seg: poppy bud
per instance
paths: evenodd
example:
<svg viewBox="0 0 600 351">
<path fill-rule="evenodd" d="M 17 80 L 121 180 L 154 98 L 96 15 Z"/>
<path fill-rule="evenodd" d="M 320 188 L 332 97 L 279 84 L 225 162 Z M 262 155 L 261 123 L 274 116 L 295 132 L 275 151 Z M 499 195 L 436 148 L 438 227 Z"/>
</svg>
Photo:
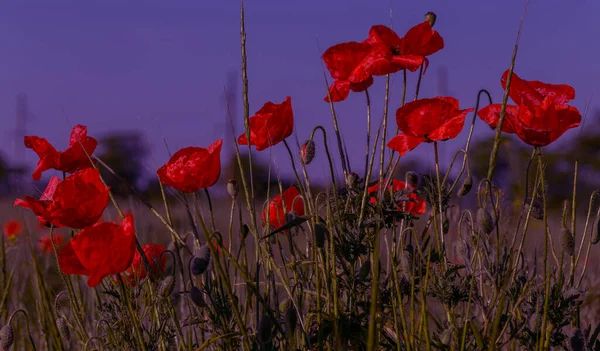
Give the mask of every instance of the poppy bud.
<svg viewBox="0 0 600 351">
<path fill-rule="evenodd" d="M 310 140 L 307 140 L 302 146 L 300 150 L 300 158 L 302 162 L 306 165 L 310 164 L 314 158 L 316 149 L 314 141 Z"/>
<path fill-rule="evenodd" d="M 245 224 L 244 224 L 241 229 L 241 236 L 242 240 L 245 240 L 249 233 L 249 227 Z"/>
<path fill-rule="evenodd" d="M 436 14 L 432 12 L 429 12 L 425 14 L 425 21 L 428 21 L 431 27 L 433 27 L 436 21 L 437 16 L 436 15 Z"/>
<path fill-rule="evenodd" d="M 529 211 L 529 207 L 531 204 L 531 217 L 538 220 L 542 220 L 543 218 L 543 210 L 542 203 L 536 199 L 534 199 L 531 203 L 531 199 L 527 199 L 529 200 L 526 200 L 526 208 L 525 206 L 526 211 Z"/>
<path fill-rule="evenodd" d="M 450 226 L 449 221 L 445 216 L 443 220 L 442 231 L 444 235 L 448 233 L 449 231 Z"/>
<path fill-rule="evenodd" d="M 192 274 L 196 276 L 203 274 L 207 269 L 210 262 L 210 250 L 207 245 L 203 245 L 199 248 L 198 248 L 195 256 L 192 260 L 191 267 Z"/>
<path fill-rule="evenodd" d="M 486 234 L 487 234 L 491 233 L 494 228 L 493 218 L 489 212 L 483 208 L 479 208 L 476 217 L 478 226 L 480 231 Z"/>
<path fill-rule="evenodd" d="M 531 331 L 537 332 L 541 325 L 542 316 L 538 313 L 534 313 L 534 314 L 530 316 L 529 321 L 529 327 Z"/>
<path fill-rule="evenodd" d="M 359 273 L 359 280 L 364 281 L 367 279 L 371 270 L 371 263 L 369 259 L 367 259 L 361 267 Z"/>
<path fill-rule="evenodd" d="M 560 235 L 561 245 L 564 252 L 570 256 L 574 255 L 575 244 L 573 235 L 571 233 L 568 228 L 564 227 L 562 227 Z"/>
<path fill-rule="evenodd" d="M 421 184 L 421 177 L 416 172 L 412 171 L 408 171 L 405 175 L 406 182 L 409 188 L 409 189 L 414 190 L 419 188 Z"/>
<path fill-rule="evenodd" d="M 467 174 L 467 175 L 457 193 L 458 196 L 460 197 L 464 196 L 468 194 L 472 188 L 473 184 L 472 178 L 470 174 Z"/>
<path fill-rule="evenodd" d="M 175 281 L 173 276 L 169 274 L 162 282 L 158 290 L 158 294 L 163 297 L 169 296 L 173 291 L 175 286 Z"/>
<path fill-rule="evenodd" d="M 229 180 L 227 184 L 227 191 L 233 200 L 234 199 L 236 198 L 239 192 L 239 187 L 236 181 L 237 180 Z"/>
<path fill-rule="evenodd" d="M 14 332 L 13 328 L 9 325 L 6 325 L 0 329 L 0 350 L 4 351 L 9 349 L 12 345 L 14 342 Z"/>
<path fill-rule="evenodd" d="M 320 223 L 316 223 L 315 226 L 315 243 L 318 248 L 322 248 L 324 247 L 324 243 L 329 234 L 327 229 L 324 225 Z"/>
<path fill-rule="evenodd" d="M 260 343 L 264 345 L 270 342 L 272 337 L 272 322 L 270 317 L 266 315 L 263 315 L 260 320 L 259 323 L 257 333 L 257 338 Z"/>
<path fill-rule="evenodd" d="M 288 337 L 291 337 L 295 331 L 297 324 L 297 312 L 295 308 L 292 304 L 291 301 L 289 305 L 290 305 L 285 314 L 285 318 L 286 330 Z"/>
<path fill-rule="evenodd" d="M 346 178 L 346 183 L 347 187 L 352 188 L 356 187 L 358 185 L 359 177 L 355 172 L 352 172 L 348 174 Z"/>
<path fill-rule="evenodd" d="M 592 237 L 591 242 L 593 244 L 597 244 L 600 240 L 600 216 L 596 221 L 596 230 L 594 234 L 596 234 Z"/>
<path fill-rule="evenodd" d="M 572 330 L 572 331 L 568 341 L 569 350 L 578 351 L 582 351 L 587 350 L 586 344 L 586 340 L 581 330 L 582 329 L 576 328 L 578 329 Z"/>
<path fill-rule="evenodd" d="M 66 342 L 70 341 L 70 332 L 66 321 L 63 317 L 59 317 L 56 321 L 58 329 L 59 332 L 62 339 Z"/>
<path fill-rule="evenodd" d="M 206 306 L 203 298 L 201 290 L 197 287 L 193 285 L 192 284 L 190 291 L 190 297 L 192 301 L 195 305 L 199 307 L 203 307 Z"/>
</svg>

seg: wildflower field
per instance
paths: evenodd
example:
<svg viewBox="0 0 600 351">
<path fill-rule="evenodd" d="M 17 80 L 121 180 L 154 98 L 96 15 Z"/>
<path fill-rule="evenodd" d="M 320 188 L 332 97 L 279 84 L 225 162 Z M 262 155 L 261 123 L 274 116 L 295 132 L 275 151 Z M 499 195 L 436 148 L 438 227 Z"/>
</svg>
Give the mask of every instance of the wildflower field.
<svg viewBox="0 0 600 351">
<path fill-rule="evenodd" d="M 240 35 L 242 98 L 245 132 L 234 136 L 236 179 L 223 179 L 221 151 L 227 140 L 206 140 L 174 152 L 166 163 L 156 167 L 161 199 L 149 200 L 96 153 L 98 144 L 94 131 L 79 123 L 72 126 L 67 149 L 57 150 L 43 135 L 24 137 L 24 146 L 40 158 L 28 176 L 38 182 L 46 172 L 58 171 L 36 196 L 21 195 L 0 206 L 1 235 L 0 310 L 0 350 L 586 350 L 600 350 L 600 325 L 597 277 L 600 208 L 595 190 L 582 196 L 578 188 L 579 171 L 586 159 L 570 164 L 569 195 L 556 210 L 549 207 L 554 184 L 549 183 L 547 147 L 582 122 L 582 113 L 569 103 L 577 96 L 569 82 L 544 82 L 518 74 L 518 34 L 512 57 L 497 80 L 505 95 L 493 96 L 486 90 L 477 91 L 475 101 L 459 101 L 451 96 L 422 97 L 418 92 L 438 51 L 445 50 L 444 35 L 436 30 L 436 13 L 430 12 L 406 25 L 402 34 L 385 25 L 373 25 L 363 37 L 333 45 L 322 52 L 323 103 L 330 106 L 331 120 L 315 127 L 302 143 L 290 142 L 295 131 L 294 97 L 283 93 L 253 110 L 249 106 L 244 8 L 242 4 Z M 510 198 L 497 184 L 496 170 L 506 136 L 516 140 L 528 154 L 519 177 L 524 188 L 522 198 Z M 264 196 L 255 189 L 261 175 L 254 174 L 253 155 L 275 148 L 284 149 L 291 161 L 295 184 L 273 179 Z M 364 120 L 366 143 L 363 154 L 349 154 L 339 128 L 336 105 L 359 96 L 367 102 L 355 120 Z M 481 180 L 474 176 L 472 135 L 481 127 L 495 130 Z M 398 171 L 405 157 L 416 149 L 433 149 L 428 171 Z M 441 168 L 439 154 L 445 142 L 468 133 L 466 145 L 453 152 L 451 167 Z M 404 84 L 400 102 L 389 98 L 390 77 L 396 75 Z M 328 174 L 326 187 L 314 186 L 314 172 Z M 128 193 L 116 195 L 107 178 L 117 179 Z M 385 85 L 385 96 L 369 96 L 370 86 Z M 383 115 L 370 113 L 375 101 L 384 102 Z M 214 187 L 226 183 L 227 196 L 215 196 Z M 408 78 L 415 83 L 415 96 L 408 96 Z M 351 169 L 351 159 L 360 159 L 361 169 Z M 326 159 L 324 172 L 313 160 Z M 473 206 L 460 201 L 471 197 Z"/>
</svg>

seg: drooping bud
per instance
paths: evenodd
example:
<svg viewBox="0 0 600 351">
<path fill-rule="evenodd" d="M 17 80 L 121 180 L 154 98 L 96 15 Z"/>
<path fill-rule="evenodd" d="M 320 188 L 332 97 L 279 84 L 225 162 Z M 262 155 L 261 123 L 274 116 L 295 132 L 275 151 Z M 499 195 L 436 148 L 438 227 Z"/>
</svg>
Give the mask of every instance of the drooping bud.
<svg viewBox="0 0 600 351">
<path fill-rule="evenodd" d="M 364 281 L 366 280 L 369 275 L 369 274 L 371 271 L 371 263 L 369 259 L 367 259 L 363 264 L 360 269 L 359 274 L 359 280 Z"/>
<path fill-rule="evenodd" d="M 428 21 L 431 27 L 433 27 L 435 23 L 437 18 L 436 14 L 432 12 L 429 12 L 425 14 L 425 21 Z"/>
<path fill-rule="evenodd" d="M 491 233 L 494 228 L 493 218 L 489 212 L 483 208 L 479 208 L 476 217 L 478 226 L 480 231 L 486 234 L 487 234 Z"/>
<path fill-rule="evenodd" d="M 63 317 L 59 317 L 56 321 L 59 333 L 61 337 L 65 342 L 69 342 L 70 340 L 70 332 L 66 321 Z"/>
<path fill-rule="evenodd" d="M 591 240 L 592 245 L 593 244 L 597 244 L 600 240 L 600 216 L 596 221 L 595 226 L 596 226 L 595 230 L 594 235 Z"/>
<path fill-rule="evenodd" d="M 539 200 L 535 199 L 534 198 L 532 202 L 530 198 L 526 200 L 526 205 L 525 210 L 529 212 L 529 207 L 531 204 L 531 217 L 532 217 L 537 220 L 543 220 L 543 208 L 542 204 Z"/>
<path fill-rule="evenodd" d="M 249 227 L 245 224 L 244 224 L 241 229 L 240 232 L 242 240 L 245 240 L 249 233 Z"/>
<path fill-rule="evenodd" d="M 316 149 L 315 142 L 309 139 L 302 146 L 300 150 L 300 161 L 306 165 L 310 164 L 314 158 Z"/>
<path fill-rule="evenodd" d="M 464 196 L 468 194 L 472 188 L 473 184 L 473 182 L 472 178 L 470 174 L 467 174 L 467 175 L 457 193 L 458 196 L 460 197 Z"/>
<path fill-rule="evenodd" d="M 260 343 L 264 345 L 269 343 L 271 341 L 272 335 L 272 322 L 270 317 L 266 315 L 263 315 L 260 320 L 259 323 L 257 333 L 257 338 Z"/>
<path fill-rule="evenodd" d="M 205 302 L 203 298 L 201 290 L 197 287 L 193 285 L 192 285 L 190 289 L 190 297 L 192 301 L 196 306 L 201 307 L 202 307 L 206 306 Z"/>
<path fill-rule="evenodd" d="M 234 199 L 236 198 L 239 192 L 239 187 L 236 180 L 232 179 L 233 180 L 229 180 L 227 184 L 227 191 L 233 200 Z"/>
<path fill-rule="evenodd" d="M 315 226 L 315 243 L 318 248 L 323 248 L 326 239 L 329 235 L 327 228 L 322 224 L 320 223 L 316 223 Z"/>
<path fill-rule="evenodd" d="M 448 218 L 444 217 L 443 221 L 442 230 L 443 234 L 445 235 L 449 232 L 450 224 Z"/>
<path fill-rule="evenodd" d="M 420 175 L 413 171 L 407 171 L 405 175 L 406 182 L 409 189 L 414 190 L 418 189 L 420 187 L 421 183 L 421 179 Z"/>
<path fill-rule="evenodd" d="M 6 349 L 6 351 L 13 345 L 14 341 L 14 332 L 13 328 L 9 325 L 6 325 L 0 329 L 0 350 L 5 351 Z"/>
<path fill-rule="evenodd" d="M 348 188 L 354 188 L 358 185 L 359 177 L 357 173 L 353 172 L 350 172 L 346 177 L 346 184 Z"/>
<path fill-rule="evenodd" d="M 210 255 L 210 248 L 206 245 L 202 245 L 197 249 L 194 257 L 191 263 L 191 270 L 193 275 L 197 276 L 203 274 L 209 266 L 211 256 Z"/>
<path fill-rule="evenodd" d="M 562 248 L 567 255 L 572 256 L 574 255 L 575 245 L 574 238 L 572 234 L 568 228 L 564 227 L 562 227 L 560 235 L 561 244 Z"/>
<path fill-rule="evenodd" d="M 297 324 L 297 312 L 295 308 L 291 302 L 290 302 L 289 306 L 285 314 L 286 334 L 287 333 L 289 337 L 294 334 Z"/>
<path fill-rule="evenodd" d="M 175 285 L 175 281 L 173 276 L 169 275 L 164 279 L 159 287 L 158 292 L 159 296 L 165 297 L 169 296 L 173 292 Z"/>
<path fill-rule="evenodd" d="M 569 350 L 576 351 L 582 351 L 587 350 L 586 345 L 586 340 L 581 330 L 581 329 L 578 328 L 571 331 L 568 342 L 569 346 Z"/>
</svg>

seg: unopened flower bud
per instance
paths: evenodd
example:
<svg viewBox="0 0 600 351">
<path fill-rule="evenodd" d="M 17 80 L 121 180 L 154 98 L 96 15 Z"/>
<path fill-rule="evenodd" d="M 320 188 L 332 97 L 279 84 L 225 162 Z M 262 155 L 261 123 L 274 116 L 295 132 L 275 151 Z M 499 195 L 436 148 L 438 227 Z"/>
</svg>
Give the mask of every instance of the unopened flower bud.
<svg viewBox="0 0 600 351">
<path fill-rule="evenodd" d="M 169 296 L 173 291 L 175 286 L 175 281 L 173 276 L 169 275 L 164 279 L 159 287 L 158 292 L 159 295 L 163 297 Z"/>
<path fill-rule="evenodd" d="M 264 345 L 269 343 L 271 341 L 272 335 L 272 322 L 270 317 L 266 315 L 263 315 L 260 320 L 259 323 L 257 333 L 257 338 L 260 343 Z"/>
<path fill-rule="evenodd" d="M 436 14 L 432 12 L 429 12 L 425 14 L 425 21 L 428 21 L 431 27 L 433 27 L 435 23 L 437 18 Z"/>
<path fill-rule="evenodd" d="M 529 198 L 526 202 L 526 208 L 525 206 L 526 211 L 529 211 L 529 207 L 531 204 L 531 217 L 532 217 L 537 220 L 542 220 L 543 218 L 543 208 L 542 204 L 539 200 L 535 199 L 534 198 L 532 202 Z"/>
<path fill-rule="evenodd" d="M 316 149 L 315 142 L 309 139 L 302 146 L 300 150 L 300 158 L 302 162 L 306 165 L 310 164 L 314 158 Z"/>
<path fill-rule="evenodd" d="M 14 342 L 14 332 L 13 328 L 9 325 L 6 325 L 0 329 L 0 350 L 5 351 L 6 349 L 6 351 L 11 347 Z"/>
<path fill-rule="evenodd" d="M 323 248 L 324 246 L 325 241 L 329 234 L 327 229 L 324 225 L 320 223 L 316 223 L 315 226 L 315 243 L 318 248 Z"/>
<path fill-rule="evenodd" d="M 473 182 L 472 178 L 470 174 L 467 174 L 467 175 L 457 193 L 458 196 L 460 197 L 464 196 L 468 194 L 472 188 L 473 184 Z"/>
<path fill-rule="evenodd" d="M 70 332 L 66 321 L 63 317 L 59 317 L 56 321 L 59 333 L 61 337 L 65 342 L 69 342 L 70 340 Z"/>
<path fill-rule="evenodd" d="M 227 191 L 233 200 L 234 199 L 236 198 L 239 192 L 239 187 L 237 183 L 237 181 L 232 179 L 233 180 L 229 180 L 227 184 Z"/>
<path fill-rule="evenodd" d="M 574 254 L 575 245 L 574 238 L 572 234 L 567 227 L 562 227 L 560 235 L 561 245 L 564 252 L 570 256 L 573 256 Z"/>
<path fill-rule="evenodd" d="M 245 240 L 249 233 L 249 228 L 245 223 L 240 230 L 241 238 L 243 240 Z"/>
<path fill-rule="evenodd" d="M 295 308 L 291 302 L 290 302 L 289 306 L 285 314 L 286 334 L 287 333 L 289 338 L 294 333 L 297 325 L 297 312 Z"/>
<path fill-rule="evenodd" d="M 210 262 L 210 250 L 207 245 L 203 245 L 197 249 L 194 257 L 191 263 L 191 270 L 193 275 L 197 276 L 203 274 L 207 269 Z"/>
<path fill-rule="evenodd" d="M 202 294 L 201 290 L 197 287 L 193 285 L 192 284 L 190 291 L 190 297 L 192 301 L 195 305 L 199 307 L 203 307 L 205 306 L 205 302 L 202 296 Z"/>
<path fill-rule="evenodd" d="M 483 208 L 479 208 L 476 217 L 478 226 L 480 231 L 486 234 L 487 234 L 491 233 L 494 228 L 493 218 L 489 212 Z"/>
<path fill-rule="evenodd" d="M 359 177 L 355 172 L 350 172 L 346 177 L 346 184 L 348 188 L 354 188 L 358 185 Z"/>
<path fill-rule="evenodd" d="M 578 351 L 583 351 L 588 349 L 586 343 L 586 339 L 581 330 L 581 329 L 578 328 L 571 331 L 568 342 L 569 350 Z"/>
<path fill-rule="evenodd" d="M 593 244 L 597 244 L 600 240 L 600 216 L 596 221 L 595 226 L 596 226 L 595 230 L 594 235 L 591 240 L 592 245 Z"/>
<path fill-rule="evenodd" d="M 418 189 L 420 187 L 421 183 L 421 179 L 420 175 L 413 171 L 407 171 L 405 175 L 406 182 L 408 186 L 409 189 L 414 190 Z"/>
<path fill-rule="evenodd" d="M 371 271 L 371 263 L 369 259 L 367 259 L 363 264 L 360 269 L 359 274 L 359 280 L 364 281 L 366 280 L 369 275 L 369 274 Z"/>
<path fill-rule="evenodd" d="M 450 224 L 448 218 L 444 217 L 443 221 L 442 230 L 442 231 L 444 235 L 448 233 L 449 232 Z"/>
</svg>

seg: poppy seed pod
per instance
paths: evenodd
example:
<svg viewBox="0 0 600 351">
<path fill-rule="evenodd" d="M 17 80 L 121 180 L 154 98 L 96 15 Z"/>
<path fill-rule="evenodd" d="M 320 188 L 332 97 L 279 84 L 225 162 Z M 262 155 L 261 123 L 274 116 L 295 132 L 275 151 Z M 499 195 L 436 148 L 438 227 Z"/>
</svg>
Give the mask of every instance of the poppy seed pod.
<svg viewBox="0 0 600 351">
<path fill-rule="evenodd" d="M 59 317 L 56 321 L 59 332 L 62 339 L 66 342 L 70 341 L 70 332 L 66 321 L 63 317 Z"/>
<path fill-rule="evenodd" d="M 572 234 L 567 227 L 562 227 L 560 235 L 561 245 L 564 252 L 570 256 L 574 256 L 575 245 L 574 238 Z"/>
<path fill-rule="evenodd" d="M 9 325 L 6 325 L 0 329 L 0 350 L 4 351 L 9 349 L 12 345 L 14 342 L 14 332 L 13 328 Z"/>
<path fill-rule="evenodd" d="M 266 315 L 263 315 L 260 320 L 259 323 L 257 333 L 257 338 L 260 343 L 264 345 L 270 342 L 272 337 L 272 322 L 270 317 Z"/>
<path fill-rule="evenodd" d="M 239 192 L 239 187 L 237 183 L 237 181 L 232 179 L 233 180 L 229 180 L 227 184 L 227 191 L 233 200 L 234 199 L 236 198 Z"/>
<path fill-rule="evenodd" d="M 302 162 L 306 165 L 310 164 L 314 158 L 316 149 L 315 142 L 309 139 L 302 146 L 300 150 L 300 158 Z"/>
<path fill-rule="evenodd" d="M 472 188 L 473 184 L 473 182 L 472 178 L 470 174 L 467 174 L 467 175 L 457 193 L 458 196 L 460 197 L 464 196 L 468 194 Z"/>
<path fill-rule="evenodd" d="M 363 264 L 360 269 L 359 274 L 359 280 L 364 281 L 367 279 L 371 270 L 371 263 L 369 259 L 367 259 Z"/>
<path fill-rule="evenodd" d="M 190 290 L 190 297 L 192 301 L 196 306 L 200 307 L 204 307 L 205 305 L 204 299 L 203 299 L 201 290 L 197 287 L 193 285 L 192 286 Z"/>
<path fill-rule="evenodd" d="M 592 236 L 591 243 L 593 244 L 597 244 L 600 240 L 600 216 L 596 221 L 596 230 L 593 237 Z"/>
<path fill-rule="evenodd" d="M 195 256 L 192 260 L 191 267 L 192 274 L 196 276 L 203 274 L 206 270 L 210 262 L 210 250 L 207 245 L 203 245 L 195 251 L 197 251 Z"/>
<path fill-rule="evenodd" d="M 322 224 L 320 223 L 316 223 L 315 226 L 315 243 L 318 248 L 323 248 L 326 239 L 329 235 L 327 228 Z"/>
<path fill-rule="evenodd" d="M 421 179 L 420 175 L 413 171 L 407 171 L 405 175 L 406 182 L 409 188 L 409 189 L 414 190 L 419 188 L 421 184 Z"/>
<path fill-rule="evenodd" d="M 489 212 L 483 208 L 479 208 L 476 215 L 477 223 L 479 230 L 480 231 L 486 234 L 487 234 L 491 233 L 494 228 L 493 218 Z"/>
<path fill-rule="evenodd" d="M 428 21 L 431 27 L 433 27 L 436 21 L 437 17 L 435 13 L 433 12 L 427 12 L 425 15 L 425 21 Z"/>
<path fill-rule="evenodd" d="M 173 292 L 175 285 L 175 281 L 173 276 L 169 274 L 162 282 L 159 288 L 158 293 L 160 296 L 164 297 L 168 296 Z"/>
</svg>

